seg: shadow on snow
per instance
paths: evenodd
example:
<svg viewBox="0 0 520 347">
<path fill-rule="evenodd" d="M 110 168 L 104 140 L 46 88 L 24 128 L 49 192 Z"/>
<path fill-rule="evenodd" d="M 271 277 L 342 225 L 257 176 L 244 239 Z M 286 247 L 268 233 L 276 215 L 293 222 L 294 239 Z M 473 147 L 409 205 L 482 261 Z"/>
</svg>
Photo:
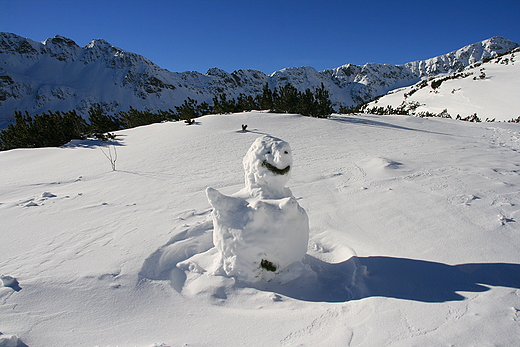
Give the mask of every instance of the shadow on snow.
<svg viewBox="0 0 520 347">
<path fill-rule="evenodd" d="M 346 261 L 334 264 L 327 263 L 307 255 L 307 261 L 313 270 L 318 274 L 314 281 L 306 280 L 297 281 L 283 286 L 269 283 L 255 287 L 261 290 L 270 290 L 283 295 L 304 301 L 341 302 L 369 297 L 384 297 L 426 302 L 464 301 L 465 297 L 456 292 L 484 292 L 491 289 L 487 286 L 499 286 L 520 289 L 520 264 L 502 263 L 475 263 L 455 265 L 449 265 L 429 261 L 380 256 L 360 257 L 353 257 Z"/>
<path fill-rule="evenodd" d="M 314 270 L 288 283 L 281 285 L 274 280 L 269 282 L 263 281 L 253 284 L 235 282 L 233 286 L 237 288 L 255 288 L 262 291 L 272 292 L 299 300 L 317 302 L 343 302 L 371 297 L 383 297 L 425 302 L 465 301 L 465 297 L 457 292 L 484 292 L 490 290 L 490 286 L 496 286 L 520 289 L 520 264 L 512 263 L 474 263 L 451 265 L 430 261 L 384 256 L 353 257 L 340 263 L 329 263 L 306 254 L 304 262 Z M 176 265 L 197 255 L 201 255 L 213 249 L 213 222 L 209 217 L 210 209 L 199 212 L 193 210 L 187 211 L 177 218 L 184 220 L 195 217 L 203 219 L 194 225 L 185 224 L 169 241 L 154 252 L 144 261 L 138 276 L 140 281 L 155 280 L 169 281 L 172 287 L 181 293 L 187 284 L 187 273 Z M 209 261 L 217 261 L 206 254 L 205 259 Z M 196 271 L 202 275 L 206 271 Z M 220 276 L 207 274 L 203 276 Z"/>
<path fill-rule="evenodd" d="M 374 120 L 366 118 L 356 117 L 349 117 L 344 116 L 340 117 L 332 117 L 329 119 L 333 121 L 354 124 L 377 127 L 384 127 L 394 129 L 412 131 L 422 132 L 426 133 L 442 135 L 449 135 L 451 134 L 442 133 L 431 131 L 424 130 L 411 128 L 392 124 Z M 412 117 L 411 115 L 407 117 Z"/>
<path fill-rule="evenodd" d="M 302 277 L 283 285 L 274 281 L 251 284 L 236 282 L 235 288 L 255 288 L 259 290 L 272 292 L 303 301 L 320 302 L 343 302 L 371 297 L 384 297 L 425 302 L 465 301 L 465 297 L 457 292 L 484 292 L 489 290 L 492 285 L 520 289 L 520 264 L 504 263 L 476 263 L 453 265 L 421 260 L 381 256 L 354 257 L 339 263 L 328 263 L 306 254 L 305 261 L 316 274 Z M 175 290 L 182 292 L 187 276 L 176 264 L 196 254 L 204 252 L 213 247 L 211 231 L 213 224 L 209 221 L 199 225 L 195 228 L 187 230 L 176 236 L 146 259 L 139 274 L 140 280 L 168 280 Z"/>
<path fill-rule="evenodd" d="M 118 146 L 124 146 L 119 139 L 107 141 L 103 141 L 98 139 L 93 139 L 89 138 L 84 140 L 74 139 L 66 144 L 59 147 L 60 148 L 88 148 L 93 149 L 101 147 Z M 118 139 L 119 138 L 127 135 L 117 135 Z"/>
</svg>

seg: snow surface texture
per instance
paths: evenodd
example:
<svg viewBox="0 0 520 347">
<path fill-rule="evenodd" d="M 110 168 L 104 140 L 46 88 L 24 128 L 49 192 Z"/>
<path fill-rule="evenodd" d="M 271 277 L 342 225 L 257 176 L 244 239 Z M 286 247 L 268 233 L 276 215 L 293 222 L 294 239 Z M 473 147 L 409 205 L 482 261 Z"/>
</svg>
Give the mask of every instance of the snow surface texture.
<svg viewBox="0 0 520 347">
<path fill-rule="evenodd" d="M 453 119 L 458 115 L 464 118 L 476 113 L 482 121 L 495 119 L 497 121 L 507 121 L 520 117 L 520 49 L 517 48 L 514 52 L 492 59 L 484 64 L 474 64 L 460 72 L 448 75 L 441 75 L 410 87 L 400 89 L 393 91 L 376 101 L 369 103 L 368 107 L 385 107 L 389 105 L 395 108 L 402 106 L 414 113 L 429 112 L 438 114 L 446 110 Z M 434 88 L 435 84 L 439 85 Z"/>
<path fill-rule="evenodd" d="M 209 202 L 213 208 L 213 242 L 221 257 L 220 262 L 223 271 L 229 276 L 235 277 L 240 281 L 251 283 L 276 279 L 281 283 L 286 283 L 304 274 L 311 275 L 313 270 L 301 264 L 307 250 L 309 235 L 309 221 L 306 213 L 293 196 L 291 190 L 284 186 L 289 179 L 292 165 L 292 151 L 288 143 L 270 136 L 264 136 L 255 140 L 243 160 L 246 187 L 234 196 L 226 196 L 211 187 L 206 190 Z"/>
<path fill-rule="evenodd" d="M 157 124 L 117 132 L 118 167 L 115 172 L 99 148 L 108 145 L 97 141 L 75 141 L 61 148 L 19 149 L 0 152 L 0 274 L 18 280 L 20 291 L 0 285 L 0 331 L 7 336 L 16 336 L 29 346 L 121 347 L 182 346 L 520 346 L 520 125 L 509 123 L 471 123 L 446 119 L 399 116 L 336 116 L 326 119 L 252 112 L 223 116 L 206 116 L 198 119 L 198 125 L 187 126 L 181 122 Z M 212 241 L 213 224 L 205 190 L 210 185 L 228 196 L 244 188 L 243 156 L 258 136 L 268 134 L 290 142 L 294 163 L 289 188 L 309 217 L 309 245 L 305 259 L 317 277 L 302 277 L 281 286 L 276 281 L 244 284 L 225 276 L 209 275 L 218 256 Z M 239 125 L 247 123 L 249 131 L 242 132 Z"/>
<path fill-rule="evenodd" d="M 423 77 L 453 72 L 494 55 L 504 53 L 519 45 L 503 37 L 495 37 L 466 46 L 460 49 L 434 58 L 397 65 L 369 63 L 362 66 L 347 64 L 336 68 L 319 71 L 311 67 L 292 67 L 273 72 L 268 75 L 255 69 L 239 70 L 229 73 L 217 68 L 210 69 L 204 74 L 195 71 L 173 72 L 163 69 L 144 57 L 113 46 L 101 39 L 94 40 L 85 47 L 80 47 L 72 40 L 58 35 L 41 43 L 10 33 L 0 33 L 0 129 L 6 127 L 13 119 L 13 111 L 18 110 L 27 111 L 31 114 L 46 112 L 52 110 L 69 111 L 73 109 L 86 116 L 90 106 L 99 103 L 112 112 L 126 111 L 131 107 L 141 110 L 167 110 L 179 105 L 189 97 L 198 101 L 211 103 L 214 96 L 224 92 L 231 99 L 242 93 L 249 95 L 259 94 L 266 83 L 272 88 L 290 83 L 301 91 L 319 87 L 322 83 L 330 93 L 330 98 L 335 107 L 356 105 L 370 100 L 391 90 L 416 83 Z"/>
</svg>

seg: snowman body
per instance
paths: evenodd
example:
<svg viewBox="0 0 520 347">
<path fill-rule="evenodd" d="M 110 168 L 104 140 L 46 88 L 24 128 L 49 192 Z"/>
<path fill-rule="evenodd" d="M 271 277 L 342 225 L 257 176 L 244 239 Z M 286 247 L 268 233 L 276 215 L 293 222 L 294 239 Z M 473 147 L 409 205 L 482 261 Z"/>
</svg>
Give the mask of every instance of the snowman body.
<svg viewBox="0 0 520 347">
<path fill-rule="evenodd" d="M 245 187 L 233 196 L 227 196 L 210 187 L 206 192 L 213 209 L 212 215 L 214 227 L 213 242 L 220 255 L 220 265 L 225 274 L 236 278 L 241 281 L 252 283 L 279 277 L 283 283 L 296 278 L 304 267 L 301 262 L 306 253 L 309 236 L 309 224 L 306 212 L 297 202 L 289 188 L 284 187 L 290 177 L 292 166 L 292 153 L 288 142 L 269 136 L 264 136 L 257 139 L 251 146 L 243 160 L 245 175 Z"/>
</svg>

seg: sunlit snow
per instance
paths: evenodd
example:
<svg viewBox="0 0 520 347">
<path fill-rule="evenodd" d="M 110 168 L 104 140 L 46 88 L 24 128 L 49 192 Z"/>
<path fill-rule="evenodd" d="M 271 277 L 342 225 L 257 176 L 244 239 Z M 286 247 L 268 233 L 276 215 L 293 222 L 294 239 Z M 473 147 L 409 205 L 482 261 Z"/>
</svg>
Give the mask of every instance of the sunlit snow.
<svg viewBox="0 0 520 347">
<path fill-rule="evenodd" d="M 421 88 L 417 85 L 393 91 L 376 101 L 370 103 L 368 107 L 386 107 L 390 105 L 394 108 L 404 105 L 418 105 L 414 112 L 418 114 L 422 112 L 440 113 L 445 110 L 453 118 L 459 116 L 463 118 L 475 114 L 482 120 L 509 121 L 520 117 L 520 66 L 518 62 L 519 48 L 515 52 L 493 59 L 485 63 L 470 67 L 458 74 L 459 78 L 449 78 L 455 75 L 443 75 L 427 80 L 425 87 Z M 432 88 L 432 83 L 436 81 L 440 84 L 437 88 Z"/>
<path fill-rule="evenodd" d="M 196 125 L 187 126 L 182 122 L 156 124 L 117 132 L 114 145 L 119 157 L 115 172 L 100 149 L 111 144 L 90 140 L 72 142 L 60 148 L 20 149 L 0 152 L 0 276 L 0 332 L 0 345 L 24 343 L 29 346 L 370 346 L 514 346 L 520 344 L 520 125 L 511 123 L 472 123 L 445 119 L 402 116 L 333 116 L 329 119 L 253 112 L 200 117 Z M 284 284 L 266 279 L 251 283 L 240 281 L 227 274 L 211 273 L 218 255 L 213 244 L 212 208 L 205 193 L 208 186 L 229 197 L 244 188 L 244 168 L 242 162 L 252 143 L 266 134 L 289 142 L 292 153 L 291 178 L 286 184 L 295 200 L 308 215 L 309 239 L 303 262 L 315 273 Z M 249 131 L 240 131 L 241 124 L 247 124 Z"/>
</svg>

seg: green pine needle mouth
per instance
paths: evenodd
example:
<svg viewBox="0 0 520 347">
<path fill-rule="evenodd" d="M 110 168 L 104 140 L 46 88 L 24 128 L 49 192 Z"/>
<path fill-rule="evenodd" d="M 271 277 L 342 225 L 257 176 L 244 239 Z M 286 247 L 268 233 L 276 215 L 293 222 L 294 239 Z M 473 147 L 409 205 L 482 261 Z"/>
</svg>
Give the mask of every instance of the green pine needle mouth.
<svg viewBox="0 0 520 347">
<path fill-rule="evenodd" d="M 276 167 L 267 162 L 267 160 L 262 161 L 262 165 L 272 172 L 279 175 L 283 175 L 289 172 L 290 168 L 290 165 L 283 169 L 279 169 Z"/>
</svg>

